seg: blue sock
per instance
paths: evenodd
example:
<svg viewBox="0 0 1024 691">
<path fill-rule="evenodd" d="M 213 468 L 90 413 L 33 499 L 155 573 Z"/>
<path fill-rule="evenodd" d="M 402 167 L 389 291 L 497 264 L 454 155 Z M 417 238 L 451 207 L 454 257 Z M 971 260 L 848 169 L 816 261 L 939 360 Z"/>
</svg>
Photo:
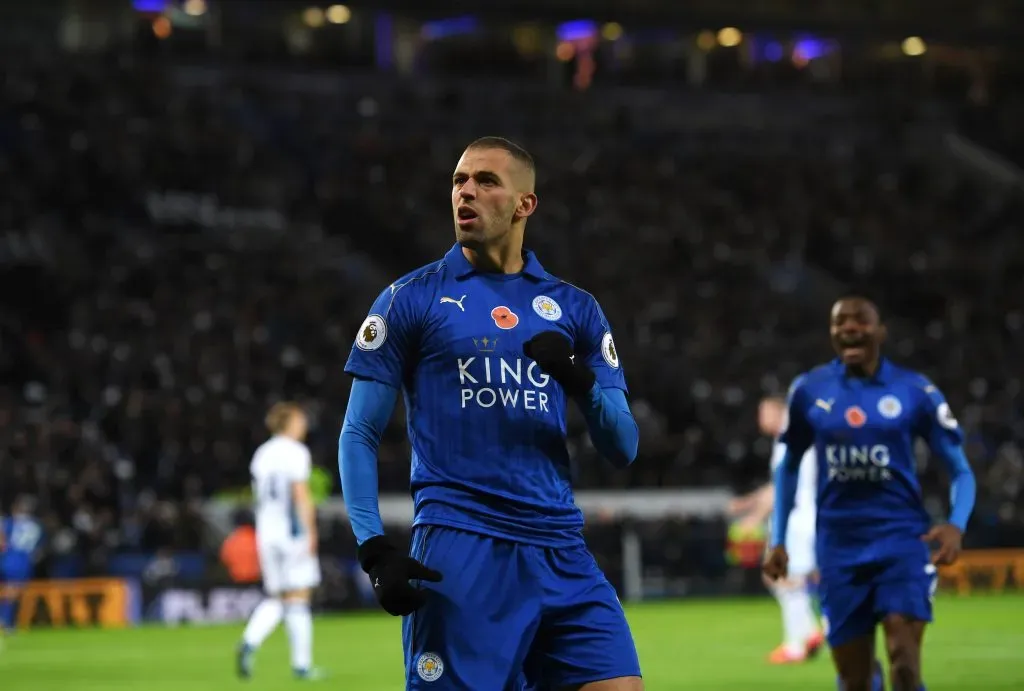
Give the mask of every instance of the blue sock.
<svg viewBox="0 0 1024 691">
<path fill-rule="evenodd" d="M 876 659 L 873 666 L 875 667 L 872 682 L 872 691 L 885 691 L 884 673 L 881 665 Z"/>
</svg>

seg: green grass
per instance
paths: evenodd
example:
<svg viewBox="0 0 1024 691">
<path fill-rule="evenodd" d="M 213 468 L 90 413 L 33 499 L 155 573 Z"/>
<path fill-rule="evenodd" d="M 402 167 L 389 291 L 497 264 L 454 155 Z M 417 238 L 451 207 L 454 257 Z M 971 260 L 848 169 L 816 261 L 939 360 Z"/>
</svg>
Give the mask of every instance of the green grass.
<svg viewBox="0 0 1024 691">
<path fill-rule="evenodd" d="M 14 691 L 222 691 L 236 687 L 260 691 L 294 688 L 288 669 L 286 637 L 282 629 L 275 632 L 259 654 L 255 678 L 243 687 L 233 678 L 233 651 L 241 626 L 167 629 L 147 627 L 117 631 L 81 630 L 35 630 L 13 636 L 0 656 L 0 689 Z M 652 691 L 808 691 L 834 688 L 834 676 L 827 655 L 799 667 L 775 668 L 764 663 L 765 654 L 779 641 L 778 611 L 770 599 L 657 603 L 628 608 L 648 688 Z M 960 598 L 949 595 L 937 600 L 937 622 L 926 635 L 925 674 L 929 691 L 1024 690 L 1024 597 L 1013 595 Z M 317 662 L 332 674 L 322 687 L 363 691 L 393 691 L 403 688 L 400 620 L 373 613 L 317 619 L 315 627 Z"/>
</svg>

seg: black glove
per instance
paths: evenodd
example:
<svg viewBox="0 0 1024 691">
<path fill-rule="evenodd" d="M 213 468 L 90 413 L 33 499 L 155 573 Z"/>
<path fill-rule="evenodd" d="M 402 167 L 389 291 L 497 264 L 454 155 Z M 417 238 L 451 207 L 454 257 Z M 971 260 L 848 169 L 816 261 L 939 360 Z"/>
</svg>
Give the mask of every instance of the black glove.
<svg viewBox="0 0 1024 691">
<path fill-rule="evenodd" d="M 424 592 L 410 584 L 410 580 L 421 580 L 431 582 L 441 582 L 442 574 L 403 553 L 393 546 L 385 536 L 375 536 L 358 546 L 357 551 L 359 561 L 364 571 L 369 575 L 376 598 L 384 610 L 394 616 L 402 616 L 410 614 L 425 603 L 426 597 Z"/>
<path fill-rule="evenodd" d="M 563 334 L 557 331 L 546 331 L 537 334 L 524 344 L 523 351 L 526 356 L 536 361 L 540 368 L 558 382 L 570 396 L 582 396 L 589 392 L 596 380 L 596 376 L 588 367 L 575 361 L 570 342 Z"/>
</svg>

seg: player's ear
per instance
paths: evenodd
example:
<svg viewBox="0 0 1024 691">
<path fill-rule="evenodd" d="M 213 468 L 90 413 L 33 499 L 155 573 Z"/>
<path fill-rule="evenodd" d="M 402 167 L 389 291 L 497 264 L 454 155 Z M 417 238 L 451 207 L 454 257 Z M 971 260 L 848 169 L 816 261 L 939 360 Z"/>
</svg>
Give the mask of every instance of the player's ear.
<svg viewBox="0 0 1024 691">
<path fill-rule="evenodd" d="M 538 201 L 537 194 L 530 192 L 521 195 L 515 213 L 516 218 L 526 218 L 533 214 L 537 207 Z"/>
<path fill-rule="evenodd" d="M 888 336 L 888 332 L 887 328 L 885 324 L 880 324 L 878 328 L 878 340 L 879 344 L 883 343 L 887 340 Z"/>
</svg>

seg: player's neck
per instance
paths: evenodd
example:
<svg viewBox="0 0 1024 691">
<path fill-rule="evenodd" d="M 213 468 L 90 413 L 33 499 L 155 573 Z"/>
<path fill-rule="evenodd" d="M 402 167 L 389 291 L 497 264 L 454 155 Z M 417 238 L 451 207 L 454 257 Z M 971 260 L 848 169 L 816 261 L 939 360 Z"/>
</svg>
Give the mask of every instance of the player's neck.
<svg viewBox="0 0 1024 691">
<path fill-rule="evenodd" d="M 872 362 L 857 366 L 847 366 L 846 369 L 847 374 L 852 377 L 865 379 L 873 377 L 879 370 L 881 359 Z"/>
<path fill-rule="evenodd" d="M 478 250 L 462 247 L 463 254 L 473 267 L 481 272 L 511 274 L 518 273 L 524 269 L 525 264 L 522 254 L 522 247 L 521 243 L 509 243 L 498 246 L 488 247 Z"/>
</svg>

